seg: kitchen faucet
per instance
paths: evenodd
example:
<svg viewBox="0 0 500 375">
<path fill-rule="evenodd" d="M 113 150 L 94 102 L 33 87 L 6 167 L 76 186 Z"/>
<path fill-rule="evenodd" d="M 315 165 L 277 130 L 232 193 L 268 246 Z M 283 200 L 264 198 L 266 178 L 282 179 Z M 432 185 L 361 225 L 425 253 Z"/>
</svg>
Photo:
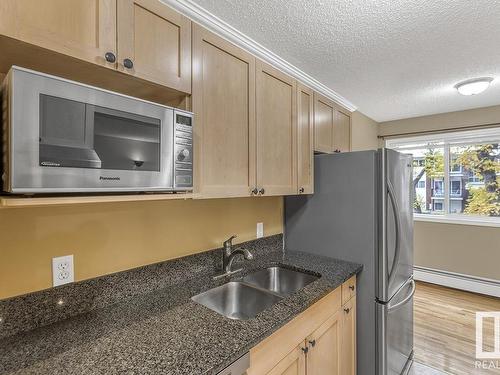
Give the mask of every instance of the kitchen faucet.
<svg viewBox="0 0 500 375">
<path fill-rule="evenodd" d="M 232 270 L 232 266 L 234 259 L 237 255 L 243 255 L 245 260 L 253 260 L 253 255 L 250 251 L 246 249 L 240 248 L 233 249 L 232 240 L 238 236 L 234 235 L 230 237 L 230 238 L 223 242 L 223 274 L 217 276 L 214 278 L 218 278 L 228 276 L 241 271 L 243 269 Z"/>
</svg>

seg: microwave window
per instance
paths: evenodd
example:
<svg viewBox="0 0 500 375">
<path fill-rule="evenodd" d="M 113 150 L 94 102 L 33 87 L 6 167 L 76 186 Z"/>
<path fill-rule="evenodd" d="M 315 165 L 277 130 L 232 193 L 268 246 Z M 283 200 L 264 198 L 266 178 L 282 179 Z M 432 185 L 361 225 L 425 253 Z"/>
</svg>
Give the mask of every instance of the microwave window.
<svg viewBox="0 0 500 375">
<path fill-rule="evenodd" d="M 161 122 L 159 119 L 155 119 L 102 108 L 95 107 L 93 114 L 94 136 L 94 148 L 101 161 L 101 169 L 159 171 L 160 171 L 160 152 Z"/>
</svg>

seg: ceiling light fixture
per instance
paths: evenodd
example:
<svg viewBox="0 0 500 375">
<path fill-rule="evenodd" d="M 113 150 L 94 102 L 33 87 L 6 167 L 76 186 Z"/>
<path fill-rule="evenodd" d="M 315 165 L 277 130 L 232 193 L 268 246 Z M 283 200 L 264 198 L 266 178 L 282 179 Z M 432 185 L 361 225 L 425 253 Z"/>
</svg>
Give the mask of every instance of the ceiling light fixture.
<svg viewBox="0 0 500 375">
<path fill-rule="evenodd" d="M 486 90 L 490 85 L 494 78 L 488 77 L 484 77 L 480 78 L 476 78 L 467 80 L 459 83 L 454 86 L 460 94 L 468 96 L 479 94 Z"/>
</svg>

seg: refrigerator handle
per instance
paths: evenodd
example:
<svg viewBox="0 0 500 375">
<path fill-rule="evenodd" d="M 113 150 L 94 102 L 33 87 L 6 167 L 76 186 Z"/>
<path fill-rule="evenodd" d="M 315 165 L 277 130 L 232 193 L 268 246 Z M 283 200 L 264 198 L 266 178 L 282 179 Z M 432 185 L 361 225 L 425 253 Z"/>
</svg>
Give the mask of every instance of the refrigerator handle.
<svg viewBox="0 0 500 375">
<path fill-rule="evenodd" d="M 416 290 L 416 284 L 413 278 L 412 278 L 410 282 L 412 286 L 412 288 L 410 294 L 403 300 L 392 306 L 389 305 L 388 307 L 388 311 L 392 311 L 395 310 L 409 302 L 414 295 Z"/>
<path fill-rule="evenodd" d="M 388 276 L 388 284 L 390 284 L 395 274 L 396 269 L 399 262 L 400 254 L 400 242 L 401 226 L 399 212 L 399 208 L 395 196 L 394 189 L 390 180 L 388 180 L 387 184 L 389 199 L 394 213 L 395 223 L 395 236 L 396 234 L 395 243 L 395 253 L 393 263 Z M 388 262 L 388 258 L 386 258 L 386 262 Z M 388 270 L 388 264 L 387 267 Z"/>
</svg>

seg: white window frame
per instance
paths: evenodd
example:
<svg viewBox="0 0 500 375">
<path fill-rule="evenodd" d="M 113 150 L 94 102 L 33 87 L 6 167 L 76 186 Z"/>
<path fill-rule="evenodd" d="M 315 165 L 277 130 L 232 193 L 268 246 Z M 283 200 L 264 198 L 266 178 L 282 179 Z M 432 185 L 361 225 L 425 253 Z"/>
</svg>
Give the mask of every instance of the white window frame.
<svg viewBox="0 0 500 375">
<path fill-rule="evenodd" d="M 385 147 L 390 148 L 397 148 L 398 151 L 404 153 L 406 148 L 408 151 L 419 148 L 427 147 L 429 143 L 434 143 L 438 147 L 442 147 L 444 155 L 444 168 L 445 172 L 444 179 L 444 214 L 420 214 L 414 213 L 414 221 L 432 222 L 484 226 L 500 227 L 500 217 L 491 217 L 476 215 L 457 214 L 449 213 L 449 199 L 454 197 L 450 195 L 450 177 L 452 172 L 450 172 L 450 146 L 483 143 L 488 143 L 497 140 L 500 142 L 500 127 L 486 129 L 449 132 L 441 132 L 432 134 L 404 137 L 391 138 L 385 140 Z M 406 145 L 401 148 L 397 147 L 402 143 Z"/>
</svg>

